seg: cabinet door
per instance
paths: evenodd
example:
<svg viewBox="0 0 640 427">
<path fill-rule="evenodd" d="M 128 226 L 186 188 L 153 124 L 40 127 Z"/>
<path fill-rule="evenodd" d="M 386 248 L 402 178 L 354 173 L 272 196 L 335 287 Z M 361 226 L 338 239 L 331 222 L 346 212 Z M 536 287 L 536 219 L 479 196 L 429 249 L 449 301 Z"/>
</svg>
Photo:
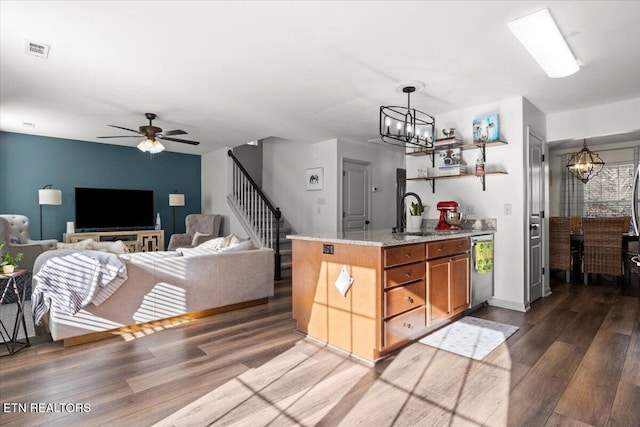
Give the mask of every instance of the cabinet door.
<svg viewBox="0 0 640 427">
<path fill-rule="evenodd" d="M 450 258 L 451 272 L 451 276 L 450 291 L 452 314 L 456 314 L 463 311 L 468 308 L 470 300 L 469 289 L 469 272 L 470 258 L 468 253 L 454 256 Z"/>
<path fill-rule="evenodd" d="M 427 262 L 427 283 L 429 295 L 429 316 L 430 324 L 448 318 L 451 312 L 449 293 L 449 285 L 451 277 L 450 258 L 443 258 Z"/>
</svg>

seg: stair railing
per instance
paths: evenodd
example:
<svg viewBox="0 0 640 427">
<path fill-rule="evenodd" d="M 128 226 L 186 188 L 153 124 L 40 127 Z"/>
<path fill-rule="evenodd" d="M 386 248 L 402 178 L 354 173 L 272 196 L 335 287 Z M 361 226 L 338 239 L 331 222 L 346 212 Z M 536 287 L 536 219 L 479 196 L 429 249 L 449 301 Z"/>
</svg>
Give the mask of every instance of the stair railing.
<svg viewBox="0 0 640 427">
<path fill-rule="evenodd" d="M 274 207 L 259 187 L 234 155 L 230 149 L 227 154 L 233 161 L 232 195 L 248 223 L 252 225 L 257 236 L 263 246 L 274 249 L 275 255 L 275 266 L 274 279 L 281 280 L 280 228 L 281 211 L 278 207 Z"/>
</svg>

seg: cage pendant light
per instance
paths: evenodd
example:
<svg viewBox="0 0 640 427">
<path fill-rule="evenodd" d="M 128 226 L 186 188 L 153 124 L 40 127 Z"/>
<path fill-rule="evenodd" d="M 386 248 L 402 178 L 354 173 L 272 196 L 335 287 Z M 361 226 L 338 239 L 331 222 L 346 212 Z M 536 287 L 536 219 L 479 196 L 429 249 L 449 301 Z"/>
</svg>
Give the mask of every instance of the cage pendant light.
<svg viewBox="0 0 640 427">
<path fill-rule="evenodd" d="M 585 138 L 582 150 L 572 155 L 566 166 L 570 173 L 580 180 L 585 184 L 599 173 L 606 163 L 595 153 L 589 150 Z"/>
<path fill-rule="evenodd" d="M 381 140 L 388 144 L 406 147 L 407 144 L 424 148 L 433 148 L 433 137 L 435 133 L 435 121 L 434 117 L 411 107 L 410 102 L 411 93 L 416 92 L 416 86 L 412 85 L 404 85 L 399 87 L 403 93 L 407 93 L 407 106 L 381 106 L 379 120 L 379 132 Z"/>
</svg>

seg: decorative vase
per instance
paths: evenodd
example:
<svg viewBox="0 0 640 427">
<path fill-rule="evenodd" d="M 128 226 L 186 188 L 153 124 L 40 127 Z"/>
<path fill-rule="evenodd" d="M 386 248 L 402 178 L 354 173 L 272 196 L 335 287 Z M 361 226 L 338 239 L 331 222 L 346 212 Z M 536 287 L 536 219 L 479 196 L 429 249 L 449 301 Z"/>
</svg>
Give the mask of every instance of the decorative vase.
<svg viewBox="0 0 640 427">
<path fill-rule="evenodd" d="M 14 272 L 15 270 L 15 266 L 11 265 L 5 265 L 3 266 L 2 267 L 2 272 L 6 274 L 9 274 Z"/>
<path fill-rule="evenodd" d="M 409 228 L 414 231 L 420 230 L 422 226 L 422 216 L 420 215 L 410 215 L 409 218 Z"/>
</svg>

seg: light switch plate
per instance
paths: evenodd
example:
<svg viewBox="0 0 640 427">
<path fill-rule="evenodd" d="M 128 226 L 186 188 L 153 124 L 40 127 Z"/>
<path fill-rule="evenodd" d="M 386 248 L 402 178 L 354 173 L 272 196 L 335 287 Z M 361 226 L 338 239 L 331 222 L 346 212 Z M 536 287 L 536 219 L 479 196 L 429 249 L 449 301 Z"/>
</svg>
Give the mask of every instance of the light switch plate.
<svg viewBox="0 0 640 427">
<path fill-rule="evenodd" d="M 510 204 L 504 204 L 504 215 L 511 215 L 512 213 L 512 205 Z"/>
</svg>

